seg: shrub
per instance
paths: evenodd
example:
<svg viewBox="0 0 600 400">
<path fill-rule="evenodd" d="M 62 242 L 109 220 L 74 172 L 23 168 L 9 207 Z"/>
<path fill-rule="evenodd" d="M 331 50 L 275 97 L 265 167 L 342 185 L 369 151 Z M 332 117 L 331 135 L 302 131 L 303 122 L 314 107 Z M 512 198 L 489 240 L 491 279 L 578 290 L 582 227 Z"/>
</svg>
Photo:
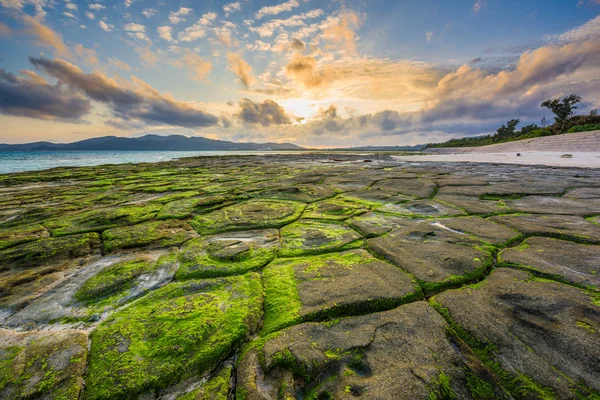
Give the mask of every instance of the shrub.
<svg viewBox="0 0 600 400">
<path fill-rule="evenodd" d="M 568 133 L 587 132 L 589 131 L 600 130 L 600 124 L 589 124 L 587 125 L 579 125 L 571 127 L 568 131 Z"/>
</svg>

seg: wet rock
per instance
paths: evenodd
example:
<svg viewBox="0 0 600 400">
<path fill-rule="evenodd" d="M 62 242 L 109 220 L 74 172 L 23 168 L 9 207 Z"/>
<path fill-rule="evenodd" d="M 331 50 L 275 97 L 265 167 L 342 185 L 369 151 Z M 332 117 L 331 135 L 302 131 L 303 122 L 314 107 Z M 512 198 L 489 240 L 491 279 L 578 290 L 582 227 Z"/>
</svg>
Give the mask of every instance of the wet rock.
<svg viewBox="0 0 600 400">
<path fill-rule="evenodd" d="M 414 217 L 433 217 L 448 216 L 465 215 L 465 212 L 449 205 L 432 200 L 419 200 L 417 201 L 412 201 L 400 204 L 386 204 L 378 210 L 381 212 L 391 213 L 393 214 Z"/>
<path fill-rule="evenodd" d="M 308 203 L 335 196 L 337 191 L 328 185 L 320 184 L 297 184 L 292 186 L 288 186 L 272 189 L 257 193 L 254 196 L 258 198 L 270 199 L 289 200 Z"/>
<path fill-rule="evenodd" d="M 266 228 L 276 228 L 292 222 L 300 217 L 305 205 L 297 202 L 285 201 L 252 200 L 223 208 L 209 213 L 197 216 L 189 222 L 199 234 L 210 234 L 235 230 Z"/>
<path fill-rule="evenodd" d="M 120 250 L 140 247 L 153 248 L 166 248 L 176 246 L 176 248 L 190 239 L 197 236 L 196 232 L 186 222 L 173 220 L 174 221 L 156 222 L 148 222 L 129 227 L 122 227 L 110 229 L 103 232 L 102 237 L 104 245 L 104 252 L 109 253 Z"/>
<path fill-rule="evenodd" d="M 343 220 L 367 212 L 369 209 L 367 205 L 351 201 L 341 198 L 336 198 L 334 199 L 324 200 L 308 205 L 303 215 L 303 218 L 325 219 L 338 220 Z"/>
<path fill-rule="evenodd" d="M 279 393 L 285 398 L 319 398 L 350 399 L 358 397 L 373 399 L 455 399 L 508 398 L 503 389 L 497 386 L 492 378 L 466 347 L 457 344 L 447 333 L 448 328 L 442 317 L 425 302 L 415 302 L 389 311 L 338 320 L 331 323 L 306 323 L 289 328 L 251 344 L 242 357 L 237 370 L 237 397 L 250 400 L 278 398 Z"/>
<path fill-rule="evenodd" d="M 360 202 L 372 207 L 376 207 L 385 204 L 392 204 L 406 202 L 414 199 L 414 197 L 404 195 L 380 189 L 367 190 L 362 190 L 344 193 L 340 198 L 356 202 Z"/>
<path fill-rule="evenodd" d="M 216 206 L 232 201 L 236 197 L 229 195 L 214 195 L 212 196 L 198 197 L 182 199 L 173 201 L 166 204 L 164 206 L 158 213 L 156 217 L 158 219 L 181 219 L 189 217 L 194 213 L 209 209 Z"/>
<path fill-rule="evenodd" d="M 437 188 L 437 185 L 433 181 L 426 179 L 382 179 L 372 186 L 372 189 L 382 189 L 406 195 L 422 198 L 426 198 L 432 196 Z"/>
<path fill-rule="evenodd" d="M 582 217 L 578 216 L 558 215 L 524 214 L 519 215 L 511 215 L 490 217 L 489 220 L 505 225 L 519 231 L 528 236 L 548 236 L 592 243 L 600 243 L 600 226 L 596 225 Z"/>
<path fill-rule="evenodd" d="M 82 376 L 86 367 L 87 343 L 87 335 L 82 331 L 68 330 L 57 332 L 18 332 L 0 329 L 0 398 L 7 399 L 78 399 L 84 383 Z"/>
<path fill-rule="evenodd" d="M 151 293 L 130 306 L 121 310 L 99 325 L 91 335 L 91 346 L 84 398 L 89 399 L 112 398 L 131 398 L 150 389 L 158 389 L 195 374 L 207 372 L 228 355 L 250 334 L 255 330 L 259 321 L 262 304 L 262 291 L 259 275 L 251 273 L 243 276 L 206 280 L 190 281 L 170 284 Z"/>
<path fill-rule="evenodd" d="M 600 212 L 600 199 L 573 199 L 562 197 L 528 196 L 522 198 L 513 200 L 506 200 L 507 207 L 514 212 L 520 212 L 542 214 L 550 214 L 561 215 L 559 214 L 572 215 L 588 216 Z"/>
<path fill-rule="evenodd" d="M 359 247 L 364 244 L 362 238 L 358 233 L 342 223 L 332 221 L 328 222 L 306 219 L 301 220 L 281 228 L 281 246 L 280 255 L 287 257 L 300 255 L 315 254 L 331 251 L 339 251 Z"/>
<path fill-rule="evenodd" d="M 279 232 L 274 229 L 265 229 L 226 233 L 210 236 L 205 236 L 191 240 L 182 246 L 179 258 L 180 266 L 177 272 L 177 279 L 181 280 L 193 278 L 206 278 L 239 274 L 259 269 L 274 259 L 279 248 Z"/>
<path fill-rule="evenodd" d="M 480 214 L 485 215 L 492 214 L 507 213 L 511 211 L 507 207 L 505 202 L 501 200 L 481 199 L 475 196 L 471 196 L 448 194 L 442 194 L 438 193 L 435 197 L 436 200 L 463 210 L 470 214 Z"/>
<path fill-rule="evenodd" d="M 0 229 L 0 250 L 20 244 L 32 241 L 49 236 L 48 231 L 42 226 L 38 224 L 34 224 L 32 225 L 23 226 L 10 229 Z"/>
<path fill-rule="evenodd" d="M 408 301 L 421 298 L 421 288 L 408 275 L 392 265 L 376 259 L 364 250 L 354 250 L 346 252 L 299 258 L 279 259 L 269 264 L 263 271 L 263 279 L 266 293 L 265 304 L 266 313 L 263 332 L 269 333 L 298 322 L 347 315 L 354 315 L 388 309 Z"/>
<path fill-rule="evenodd" d="M 520 246 L 503 250 L 499 255 L 499 261 L 525 268 L 539 275 L 591 287 L 595 290 L 600 290 L 600 246 L 580 244 L 557 239 L 538 237 L 527 238 Z"/>
<path fill-rule="evenodd" d="M 517 270 L 501 268 L 496 270 L 479 285 L 444 292 L 433 299 L 442 307 L 442 311 L 458 326 L 462 336 L 502 378 L 503 386 L 511 391 L 516 398 L 552 398 L 571 399 L 585 397 L 600 390 L 600 382 L 597 378 L 600 373 L 600 349 L 597 344 L 600 327 L 600 310 L 597 299 L 580 289 L 559 283 L 534 278 L 531 274 Z"/>
<path fill-rule="evenodd" d="M 368 245 L 370 249 L 416 277 L 423 288 L 428 292 L 434 292 L 482 277 L 493 261 L 491 253 L 478 246 L 475 240 L 466 235 L 433 225 L 427 221 L 420 221 L 402 228 L 396 229 L 381 237 L 373 238 L 368 240 Z"/>
</svg>

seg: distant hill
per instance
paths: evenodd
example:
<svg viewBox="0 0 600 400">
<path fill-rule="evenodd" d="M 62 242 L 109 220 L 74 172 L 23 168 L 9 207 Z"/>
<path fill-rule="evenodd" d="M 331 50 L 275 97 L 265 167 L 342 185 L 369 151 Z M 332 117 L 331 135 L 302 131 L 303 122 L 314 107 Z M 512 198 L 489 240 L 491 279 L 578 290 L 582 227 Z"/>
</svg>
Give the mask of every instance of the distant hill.
<svg viewBox="0 0 600 400">
<path fill-rule="evenodd" d="M 202 137 L 188 137 L 181 135 L 162 136 L 150 134 L 142 137 L 136 138 L 109 136 L 88 139 L 71 143 L 61 143 L 39 142 L 20 144 L 0 144 L 0 151 L 97 151 L 101 150 L 118 151 L 217 151 L 242 150 L 302 150 L 302 147 L 289 143 L 238 143 L 229 141 L 215 140 Z"/>
</svg>

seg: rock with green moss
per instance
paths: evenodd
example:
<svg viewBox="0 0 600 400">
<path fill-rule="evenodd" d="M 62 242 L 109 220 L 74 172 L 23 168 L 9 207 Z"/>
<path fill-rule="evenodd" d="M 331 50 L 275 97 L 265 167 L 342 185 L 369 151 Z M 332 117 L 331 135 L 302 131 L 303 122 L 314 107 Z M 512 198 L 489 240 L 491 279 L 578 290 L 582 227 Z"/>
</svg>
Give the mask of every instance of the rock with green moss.
<svg viewBox="0 0 600 400">
<path fill-rule="evenodd" d="M 265 319 L 263 333 L 269 333 L 298 322 L 349 315 L 355 315 L 389 309 L 405 302 L 422 297 L 420 286 L 405 273 L 390 264 L 376 259 L 364 250 L 353 250 L 346 252 L 299 258 L 279 259 L 269 264 L 263 271 L 263 278 L 265 289 Z"/>
<path fill-rule="evenodd" d="M 0 329 L 0 398 L 5 399 L 78 399 L 84 385 L 83 376 L 86 367 L 87 347 L 87 335 L 82 331 L 67 330 L 56 332 L 18 332 Z"/>
<path fill-rule="evenodd" d="M 290 200 L 308 203 L 317 201 L 326 198 L 332 197 L 338 192 L 328 185 L 318 184 L 297 184 L 295 185 L 272 188 L 268 190 L 262 191 L 252 195 L 258 198 L 269 199 Z"/>
<path fill-rule="evenodd" d="M 232 390 L 232 385 L 233 369 L 232 365 L 226 365 L 206 380 L 200 387 L 190 391 L 180 396 L 176 397 L 176 400 L 229 400 L 229 395 Z"/>
<path fill-rule="evenodd" d="M 42 226 L 38 224 L 34 224 L 32 225 L 28 225 L 5 229 L 0 229 L 0 250 L 20 244 L 32 241 L 49 236 L 48 231 Z"/>
<path fill-rule="evenodd" d="M 425 198 L 432 196 L 435 192 L 437 185 L 432 181 L 428 179 L 383 179 L 374 184 L 370 189 L 382 189 L 393 192 L 416 197 Z"/>
<path fill-rule="evenodd" d="M 503 250 L 498 257 L 499 262 L 508 264 L 527 269 L 535 274 L 583 286 L 598 291 L 600 290 L 600 246 L 582 244 L 556 239 L 540 237 L 533 237 L 525 240 L 521 245 Z"/>
<path fill-rule="evenodd" d="M 117 312 L 101 324 L 91 335 L 91 347 L 84 399 L 96 399 L 132 398 L 142 393 L 163 388 L 190 376 L 208 372 L 229 355 L 258 327 L 262 306 L 262 290 L 259 276 L 253 272 L 242 276 L 207 280 L 196 280 L 170 284 L 150 293 L 130 306 Z"/>
<path fill-rule="evenodd" d="M 344 220 L 354 216 L 362 214 L 370 210 L 370 208 L 365 204 L 363 204 L 341 198 L 334 198 L 313 203 L 308 206 L 303 214 L 303 218 L 305 218 L 339 220 Z"/>
<path fill-rule="evenodd" d="M 196 278 L 207 278 L 240 274 L 261 268 L 276 257 L 279 247 L 279 232 L 275 229 L 264 229 L 225 233 L 209 236 L 205 236 L 191 240 L 182 246 L 179 257 L 180 265 L 176 277 L 180 280 Z"/>
<path fill-rule="evenodd" d="M 167 221 L 154 221 L 126 227 L 121 227 L 109 229 L 102 233 L 102 237 L 104 245 L 104 251 L 108 253 L 120 250 L 140 247 L 153 248 L 166 248 L 175 246 L 179 246 L 197 235 L 193 229 L 186 222 L 173 220 Z"/>
<path fill-rule="evenodd" d="M 226 231 L 255 229 L 264 228 L 276 228 L 287 224 L 299 218 L 305 206 L 301 203 L 289 201 L 259 200 L 253 200 L 229 206 L 206 214 L 197 216 L 189 222 L 199 234 L 212 234 Z"/>
<path fill-rule="evenodd" d="M 131 225 L 147 221 L 153 218 L 162 206 L 157 204 L 151 204 L 143 206 L 130 206 L 106 208 L 88 211 L 73 215 L 54 219 L 45 223 L 45 225 L 50 231 L 53 236 L 60 236 L 86 232 L 100 232 L 106 229 L 121 226 Z"/>
<path fill-rule="evenodd" d="M 213 195 L 210 196 L 187 198 L 172 201 L 166 204 L 159 212 L 156 217 L 158 219 L 181 219 L 190 217 L 194 213 L 205 211 L 231 201 L 235 198 L 235 196 L 229 195 Z"/>
<path fill-rule="evenodd" d="M 528 236 L 547 236 L 584 242 L 593 243 L 600 243 L 600 226 L 593 223 L 580 216 L 560 215 L 522 214 L 517 214 L 513 215 L 497 216 L 488 218 L 495 222 L 500 223 L 519 231 Z"/>
<path fill-rule="evenodd" d="M 281 246 L 280 255 L 287 257 L 322 253 L 332 251 L 337 251 L 346 250 L 362 246 L 364 242 L 362 238 L 358 233 L 342 223 L 333 221 L 322 221 L 306 219 L 302 219 L 298 221 L 281 228 Z"/>
<path fill-rule="evenodd" d="M 408 218 L 375 212 L 355 217 L 346 221 L 349 226 L 361 233 L 367 238 L 380 236 L 396 228 L 412 225 L 414 222 Z"/>
<path fill-rule="evenodd" d="M 358 397 L 377 400 L 392 399 L 503 399 L 509 398 L 466 346 L 452 338 L 443 318 L 425 302 L 414 302 L 389 311 L 348 318 L 326 323 L 306 323 L 289 328 L 253 342 L 246 349 L 238 365 L 236 398 L 249 400 L 282 398 L 327 399 L 352 399 Z M 474 389 L 487 396 L 482 398 Z"/>
<path fill-rule="evenodd" d="M 507 207 L 505 202 L 498 199 L 482 199 L 476 196 L 470 196 L 450 194 L 443 194 L 439 193 L 434 197 L 438 201 L 459 208 L 470 214 L 486 215 L 490 215 L 503 213 L 507 213 L 510 211 Z"/>
<path fill-rule="evenodd" d="M 340 196 L 340 198 L 356 202 L 363 203 L 372 207 L 377 207 L 386 204 L 394 204 L 406 202 L 414 199 L 414 197 L 392 192 L 382 189 L 365 189 L 367 190 L 362 190 L 347 192 Z"/>
<path fill-rule="evenodd" d="M 379 211 L 407 217 L 433 217 L 452 216 L 465 215 L 464 211 L 443 203 L 432 200 L 417 200 L 415 201 L 411 201 L 399 204 L 386 204 L 378 210 Z"/>
<path fill-rule="evenodd" d="M 527 272 L 499 267 L 477 287 L 450 290 L 435 296 L 434 303 L 453 325 L 454 329 L 478 354 L 500 379 L 504 387 L 510 390 L 515 398 L 569 399 L 582 398 L 596 398 L 600 392 L 600 362 L 600 349 L 598 342 L 600 327 L 600 303 L 598 297 L 580 289 L 557 282 L 535 278 Z"/>
<path fill-rule="evenodd" d="M 434 292 L 465 283 L 483 277 L 493 262 L 493 258 L 490 249 L 482 248 L 476 238 L 451 230 L 445 229 L 430 221 L 416 221 L 412 224 L 392 231 L 385 236 L 369 239 L 368 244 L 370 249 L 416 277 L 424 289 L 428 292 Z"/>
</svg>

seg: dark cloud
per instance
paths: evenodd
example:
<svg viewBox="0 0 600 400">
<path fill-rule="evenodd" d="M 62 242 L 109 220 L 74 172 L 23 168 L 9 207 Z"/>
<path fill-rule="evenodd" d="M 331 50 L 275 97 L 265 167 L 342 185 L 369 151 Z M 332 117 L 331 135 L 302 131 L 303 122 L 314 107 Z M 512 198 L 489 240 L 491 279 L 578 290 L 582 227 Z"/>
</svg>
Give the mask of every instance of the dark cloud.
<svg viewBox="0 0 600 400">
<path fill-rule="evenodd" d="M 80 90 L 92 99 L 108 105 L 116 117 L 124 121 L 135 120 L 141 120 L 148 123 L 156 123 L 187 127 L 204 127 L 217 124 L 219 119 L 215 116 L 192 107 L 187 104 L 166 97 L 144 82 L 133 77 L 136 87 L 127 87 L 113 79 L 107 77 L 100 72 L 85 73 L 78 67 L 66 61 L 58 59 L 35 58 L 30 57 L 30 62 L 37 68 L 42 70 L 47 74 L 54 77 L 69 88 Z"/>
<path fill-rule="evenodd" d="M 243 98 L 238 102 L 242 110 L 236 115 L 242 122 L 252 124 L 259 124 L 265 126 L 276 125 L 291 124 L 292 120 L 285 112 L 285 111 L 279 104 L 272 100 L 266 100 L 262 102 L 255 102 L 247 98 Z"/>
<path fill-rule="evenodd" d="M 19 77 L 0 68 L 0 112 L 3 114 L 50 120 L 67 120 L 80 122 L 81 117 L 90 111 L 90 102 L 78 93 L 68 88 L 47 83 L 44 79 L 31 71 L 24 71 L 25 78 Z"/>
<path fill-rule="evenodd" d="M 294 50 L 299 52 L 304 51 L 305 47 L 305 46 L 304 42 L 299 39 L 295 38 L 294 37 L 290 43 L 290 48 Z"/>
</svg>

